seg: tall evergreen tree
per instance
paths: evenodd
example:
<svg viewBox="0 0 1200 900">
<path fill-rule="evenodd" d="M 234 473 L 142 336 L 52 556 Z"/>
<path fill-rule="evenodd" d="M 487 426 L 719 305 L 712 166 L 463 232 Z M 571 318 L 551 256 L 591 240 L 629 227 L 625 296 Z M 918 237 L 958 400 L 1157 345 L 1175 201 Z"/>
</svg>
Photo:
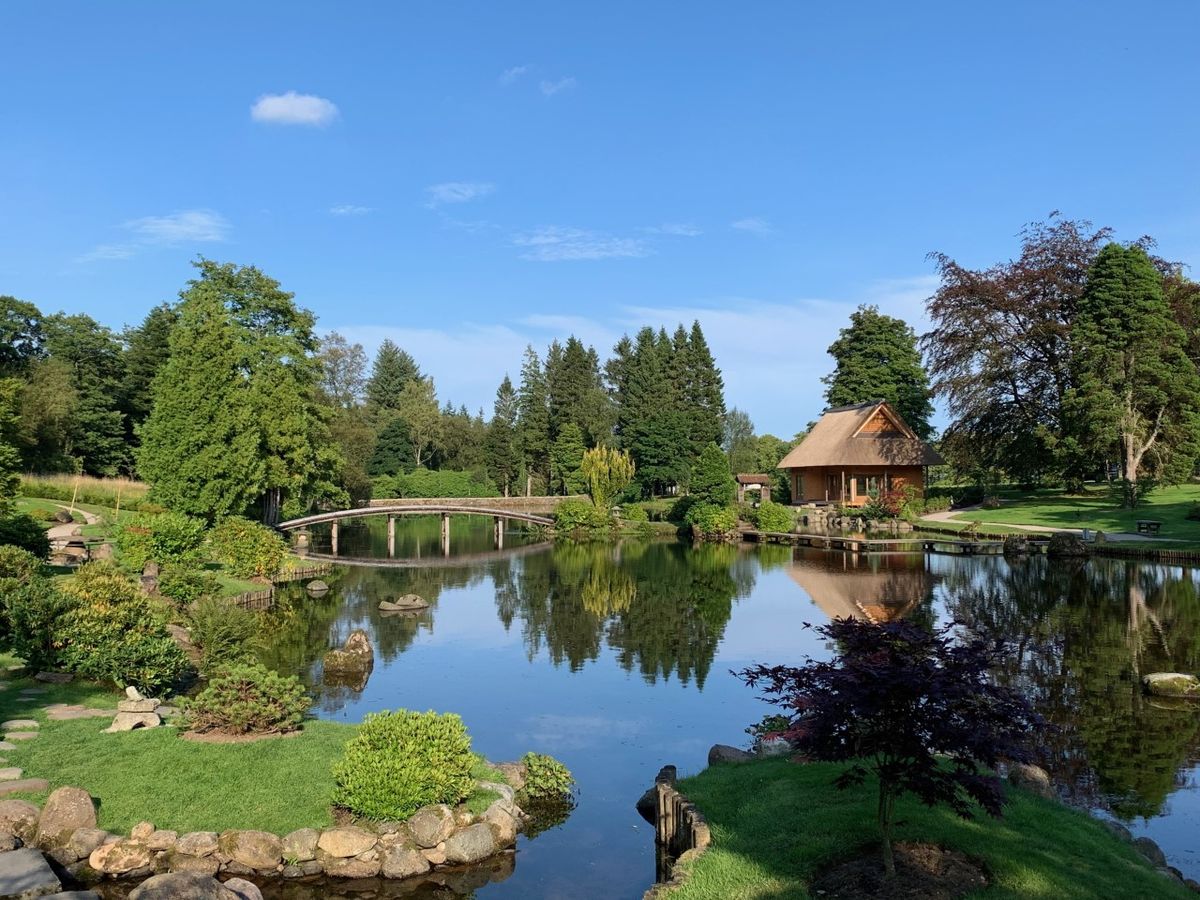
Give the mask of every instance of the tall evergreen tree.
<svg viewBox="0 0 1200 900">
<path fill-rule="evenodd" d="M 527 471 L 526 493 L 529 493 L 533 476 L 537 475 L 549 483 L 549 454 L 550 446 L 549 403 L 547 382 L 536 352 L 531 346 L 526 348 L 518 394 L 518 416 L 517 423 L 518 439 L 524 464 Z"/>
<path fill-rule="evenodd" d="M 152 400 L 152 383 L 170 355 L 169 340 L 171 331 L 178 320 L 178 312 L 170 305 L 165 303 L 152 308 L 138 327 L 126 329 L 124 336 L 125 349 L 124 382 L 122 391 L 125 411 L 128 418 L 127 433 L 132 439 L 134 430 L 149 416 Z"/>
<path fill-rule="evenodd" d="M 554 493 L 577 494 L 586 490 L 586 480 L 582 474 L 581 470 L 585 449 L 582 432 L 575 423 L 568 421 L 562 426 L 551 450 L 552 485 Z"/>
<path fill-rule="evenodd" d="M 689 484 L 689 495 L 699 502 L 723 506 L 727 506 L 733 502 L 736 491 L 736 486 L 731 473 L 728 459 L 715 443 L 710 443 L 703 450 L 693 467 Z"/>
<path fill-rule="evenodd" d="M 375 443 L 368 465 L 368 474 L 373 477 L 411 472 L 414 467 L 414 452 L 412 436 L 407 422 L 399 416 L 393 416 L 380 433 Z"/>
<path fill-rule="evenodd" d="M 389 339 L 384 339 L 376 354 L 365 390 L 368 406 L 376 413 L 383 410 L 395 411 L 398 407 L 400 394 L 408 383 L 420 379 L 422 375 L 414 359 Z"/>
<path fill-rule="evenodd" d="M 0 377 L 25 374 L 30 364 L 44 354 L 43 315 L 34 304 L 6 295 L 0 295 Z"/>
<path fill-rule="evenodd" d="M 624 364 L 623 402 L 618 411 L 617 426 L 622 446 L 629 451 L 636 465 L 636 480 L 645 493 L 655 495 L 687 479 L 689 460 L 687 431 L 679 410 L 678 393 L 670 378 L 674 356 L 671 340 L 664 332 L 656 333 L 649 326 L 638 332 L 632 351 Z"/>
<path fill-rule="evenodd" d="M 836 362 L 835 371 L 821 380 L 827 385 L 826 400 L 830 408 L 877 400 L 888 401 L 921 439 L 928 439 L 933 431 L 930 421 L 933 411 L 929 379 L 922 362 L 915 332 L 904 320 L 881 314 L 876 306 L 863 305 L 851 314 L 850 326 L 840 331 L 839 336 L 827 350 Z"/>
<path fill-rule="evenodd" d="M 681 342 L 678 335 L 674 341 L 682 358 L 681 368 L 683 379 L 681 387 L 683 406 L 688 422 L 688 432 L 691 458 L 697 458 L 707 444 L 720 442 L 723 435 L 723 423 L 726 412 L 721 371 L 717 367 L 698 320 L 695 320 L 685 341 Z"/>
<path fill-rule="evenodd" d="M 1100 251 L 1089 273 L 1079 303 L 1071 339 L 1076 387 L 1070 393 L 1068 407 L 1082 446 L 1116 447 L 1120 457 L 1124 505 L 1131 507 L 1139 502 L 1144 479 L 1180 478 L 1189 475 L 1200 450 L 1200 376 L 1185 351 L 1188 336 L 1175 320 L 1163 292 L 1163 279 L 1143 249 L 1110 243 Z"/>
<path fill-rule="evenodd" d="M 612 425 L 609 402 L 601 378 L 598 357 L 593 348 L 586 348 L 578 338 L 570 336 L 565 346 L 553 343 L 547 356 L 546 376 L 548 393 L 550 433 L 556 439 L 565 423 L 574 423 L 580 430 L 586 443 L 591 446 L 610 438 Z"/>
<path fill-rule="evenodd" d="M 518 396 L 507 373 L 497 392 L 492 418 L 488 425 L 485 447 L 486 468 L 490 476 L 501 489 L 506 497 L 515 490 L 521 462 L 517 433 L 518 409 Z"/>
</svg>

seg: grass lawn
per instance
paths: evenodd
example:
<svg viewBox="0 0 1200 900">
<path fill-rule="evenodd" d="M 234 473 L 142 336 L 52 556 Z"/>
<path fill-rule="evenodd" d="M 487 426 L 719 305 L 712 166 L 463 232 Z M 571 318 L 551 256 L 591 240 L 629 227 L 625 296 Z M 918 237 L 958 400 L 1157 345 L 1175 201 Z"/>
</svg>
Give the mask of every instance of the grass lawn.
<svg viewBox="0 0 1200 900">
<path fill-rule="evenodd" d="M 970 527 L 974 522 L 979 522 L 978 531 L 994 534 L 1008 534 L 1029 533 L 1016 528 L 981 521 L 976 517 L 972 518 L 970 513 L 966 513 L 961 520 L 917 520 L 913 525 L 919 533 L 923 524 L 940 530 L 963 531 Z"/>
<path fill-rule="evenodd" d="M 81 786 L 99 800 L 99 827 L 126 834 L 138 821 L 149 820 L 159 827 L 183 832 L 196 830 L 259 829 L 282 835 L 301 827 L 322 827 L 332 824 L 330 805 L 333 789 L 332 764 L 341 757 L 344 745 L 358 731 L 355 725 L 309 720 L 298 736 L 240 744 L 206 744 L 183 740 L 173 726 L 115 734 L 102 734 L 110 720 L 101 718 L 50 723 L 40 708 L 55 703 L 81 703 L 100 708 L 114 708 L 121 695 L 87 684 L 43 685 L 26 678 L 9 678 L 0 692 L 0 720 L 31 717 L 40 721 L 39 736 L 3 753 L 7 765 L 22 767 L 24 777 L 47 778 L 52 788 L 65 785 Z M 467 802 L 473 812 L 482 812 L 498 795 L 480 791 Z M 35 686 L 47 688 L 31 702 L 21 702 L 18 691 Z M 475 777 L 504 782 L 501 774 L 479 765 Z M 45 795 L 25 795 L 39 804 Z"/>
<path fill-rule="evenodd" d="M 680 790 L 701 809 L 712 827 L 713 845 L 693 866 L 686 885 L 671 894 L 672 900 L 798 900 L 809 897 L 807 882 L 826 867 L 877 847 L 874 784 L 839 792 L 831 783 L 841 766 L 830 764 L 797 765 L 786 760 L 766 760 L 741 764 L 715 766 L 680 782 Z M 1003 819 L 961 820 L 948 810 L 930 810 L 908 797 L 897 804 L 896 840 L 929 842 L 959 850 L 983 863 L 989 875 L 990 886 L 971 897 L 1059 900 L 1094 898 L 1194 898 L 1188 889 L 1158 874 L 1133 850 L 1083 813 L 1015 790 Z"/>
<path fill-rule="evenodd" d="M 1107 533 L 1136 532 L 1136 522 L 1145 518 L 1162 522 L 1159 536 L 1193 544 L 1200 543 L 1200 521 L 1189 521 L 1184 517 L 1200 499 L 1200 484 L 1158 488 L 1135 510 L 1121 509 L 1105 488 L 1092 487 L 1086 495 L 1068 495 L 1061 492 L 1041 491 L 1025 495 L 1018 494 L 1002 495 L 1003 505 L 995 510 L 980 509 L 958 514 L 955 518 L 961 522 L 979 521 L 986 524 L 1021 524 L 1074 529 L 1086 528 Z"/>
</svg>

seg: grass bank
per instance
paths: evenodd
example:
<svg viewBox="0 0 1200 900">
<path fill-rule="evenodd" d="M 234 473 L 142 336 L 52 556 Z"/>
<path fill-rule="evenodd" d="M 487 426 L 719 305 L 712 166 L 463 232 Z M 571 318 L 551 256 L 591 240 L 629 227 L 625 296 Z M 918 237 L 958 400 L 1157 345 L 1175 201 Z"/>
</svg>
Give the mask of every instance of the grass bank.
<svg viewBox="0 0 1200 900">
<path fill-rule="evenodd" d="M 21 767 L 25 778 L 45 778 L 52 788 L 67 785 L 82 787 L 98 800 L 99 827 L 126 834 L 138 821 L 149 820 L 158 827 L 183 832 L 196 830 L 259 829 L 282 835 L 301 827 L 324 827 L 333 823 L 330 806 L 334 785 L 331 768 L 357 730 L 357 725 L 310 720 L 296 736 L 236 744 L 199 743 L 183 739 L 176 728 L 166 727 L 115 734 L 102 734 L 110 720 L 103 718 L 50 722 L 41 708 L 58 702 L 114 709 L 121 695 L 90 684 L 41 685 L 30 679 L 13 677 L 0 682 L 0 720 L 29 717 L 40 721 L 39 735 L 4 753 L 5 765 Z M 474 812 L 482 812 L 497 795 L 479 791 L 467 802 Z M 503 781 L 501 774 L 479 765 L 475 777 Z M 29 687 L 45 688 L 45 693 L 23 701 L 18 692 Z M 44 794 L 19 795 L 40 803 Z"/>
<path fill-rule="evenodd" d="M 829 764 L 798 765 L 785 760 L 766 760 L 743 764 L 715 766 L 680 782 L 679 789 L 703 811 L 712 829 L 713 845 L 691 868 L 691 876 L 683 887 L 670 894 L 671 900 L 801 900 L 810 896 L 806 885 L 826 867 L 870 851 L 876 846 L 875 785 L 839 792 L 831 783 L 841 766 Z M 1012 791 L 1012 801 L 1003 819 L 962 820 L 947 810 L 925 808 L 909 797 L 897 804 L 896 840 L 934 843 L 959 850 L 982 862 L 990 876 L 989 888 L 971 896 L 1017 900 L 1122 900 L 1126 898 L 1195 898 L 1190 891 L 1157 873 L 1130 847 L 1085 814 L 1020 791 Z"/>
</svg>

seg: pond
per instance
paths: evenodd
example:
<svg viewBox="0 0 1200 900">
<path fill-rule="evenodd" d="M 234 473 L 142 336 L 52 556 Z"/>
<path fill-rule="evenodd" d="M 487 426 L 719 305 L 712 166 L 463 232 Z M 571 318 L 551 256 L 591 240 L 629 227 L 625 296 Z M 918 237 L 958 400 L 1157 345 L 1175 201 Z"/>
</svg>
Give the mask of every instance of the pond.
<svg viewBox="0 0 1200 900">
<path fill-rule="evenodd" d="M 998 631 L 1018 649 L 1003 677 L 1029 693 L 1056 728 L 1045 742 L 1040 759 L 1070 801 L 1114 816 L 1157 841 L 1185 875 L 1200 879 L 1200 789 L 1200 710 L 1150 702 L 1140 691 L 1139 676 L 1154 670 L 1200 671 L 1200 575 L 1182 568 L 1103 560 L 1081 562 L 900 554 L 866 557 L 814 550 L 629 541 L 613 544 L 546 544 L 514 527 L 505 536 L 506 553 L 493 554 L 491 520 L 455 518 L 450 558 L 442 556 L 437 518 L 425 517 L 398 522 L 397 554 L 420 558 L 416 566 L 350 564 L 337 569 L 328 596 L 311 600 L 294 588 L 280 597 L 268 663 L 307 681 L 318 717 L 357 723 L 370 711 L 403 707 L 460 713 L 478 750 L 497 762 L 517 758 L 530 749 L 554 754 L 570 766 L 579 783 L 578 807 L 565 823 L 519 845 L 515 865 L 476 880 L 476 896 L 487 898 L 639 897 L 655 878 L 653 833 L 633 805 L 664 763 L 690 774 L 702 768 L 712 743 L 747 744 L 744 729 L 771 710 L 729 672 L 757 662 L 794 663 L 830 650 L 805 624 L 851 614 L 880 619 L 904 615 L 932 622 L 952 619 Z M 363 686 L 323 685 L 320 657 L 357 627 L 367 629 L 377 650 L 374 670 Z M 350 561 L 387 556 L 382 522 L 342 528 L 339 549 Z M 423 596 L 432 606 L 416 617 L 380 615 L 378 601 L 410 592 Z M 336 895 L 356 896 L 348 885 Z"/>
</svg>

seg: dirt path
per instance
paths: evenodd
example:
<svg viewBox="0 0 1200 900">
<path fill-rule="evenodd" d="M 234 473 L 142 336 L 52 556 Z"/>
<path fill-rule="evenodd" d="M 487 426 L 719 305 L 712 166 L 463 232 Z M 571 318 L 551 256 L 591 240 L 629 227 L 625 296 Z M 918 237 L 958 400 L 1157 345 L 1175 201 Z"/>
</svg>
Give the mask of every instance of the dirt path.
<svg viewBox="0 0 1200 900">
<path fill-rule="evenodd" d="M 73 535 L 74 529 L 80 526 L 74 522 L 55 525 L 47 530 L 47 534 L 51 542 L 67 542 Z M 83 515 L 86 524 L 94 524 L 100 520 L 97 515 L 76 509 L 72 515 Z M 69 509 L 66 505 L 58 504 L 61 509 Z"/>
</svg>

